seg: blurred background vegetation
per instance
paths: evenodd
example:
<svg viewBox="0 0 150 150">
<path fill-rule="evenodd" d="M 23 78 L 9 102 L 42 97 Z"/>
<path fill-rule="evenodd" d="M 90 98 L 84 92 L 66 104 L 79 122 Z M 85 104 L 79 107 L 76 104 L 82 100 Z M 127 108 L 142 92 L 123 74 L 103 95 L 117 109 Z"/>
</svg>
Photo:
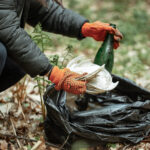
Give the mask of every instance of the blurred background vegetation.
<svg viewBox="0 0 150 150">
<path fill-rule="evenodd" d="M 104 22 L 112 23 L 116 24 L 119 30 L 123 33 L 124 37 L 119 48 L 115 52 L 115 63 L 113 73 L 117 74 L 121 76 L 127 77 L 142 84 L 145 83 L 143 86 L 148 87 L 149 85 L 148 81 L 150 80 L 150 75 L 149 77 L 150 69 L 150 40 L 149 42 L 150 36 L 150 0 L 92 0 L 64 0 L 63 2 L 64 6 L 75 11 L 84 16 L 91 22 L 98 20 Z M 93 59 L 97 51 L 101 44 L 100 42 L 96 42 L 91 38 L 87 38 L 81 41 L 79 41 L 76 39 L 60 36 L 62 35 L 49 34 L 52 41 L 52 45 L 50 46 L 51 53 L 56 53 L 61 54 L 67 45 L 71 45 L 73 49 L 72 54 L 75 56 L 83 54 L 89 58 Z M 141 81 L 145 79 L 145 82 Z"/>
<path fill-rule="evenodd" d="M 124 38 L 121 42 L 120 46 L 115 52 L 115 62 L 113 70 L 113 73 L 121 76 L 129 78 L 133 80 L 137 83 L 144 87 L 148 88 L 150 90 L 150 31 L 150 0 L 87 0 L 63 0 L 64 7 L 71 9 L 86 17 L 90 22 L 97 21 L 112 23 L 116 24 L 118 28 L 123 34 Z M 101 42 L 97 42 L 90 38 L 86 38 L 83 40 L 79 41 L 76 39 L 50 33 L 46 33 L 41 30 L 40 25 L 39 25 L 34 29 L 26 25 L 26 29 L 31 36 L 34 41 L 36 42 L 43 52 L 45 52 L 50 58 L 51 63 L 60 67 L 65 67 L 65 64 L 73 57 L 80 55 L 84 55 L 88 58 L 94 59 L 98 49 L 101 45 Z M 45 91 L 46 84 L 51 84 L 45 78 L 41 77 L 37 77 L 35 83 L 33 83 L 34 87 L 38 87 L 38 91 L 35 89 L 29 93 L 26 92 L 32 81 L 31 79 L 25 78 L 15 86 L 12 89 L 12 96 L 8 97 L 8 93 L 5 94 L 7 99 L 11 99 L 11 97 L 16 97 L 20 103 L 21 102 L 23 109 L 21 110 L 25 110 L 24 104 L 23 102 L 29 99 L 28 103 L 31 105 L 30 98 L 25 95 L 40 95 L 41 101 L 42 110 L 43 118 L 45 113 L 43 101 L 42 96 Z M 72 146 L 72 150 L 87 150 L 88 143 L 83 142 L 85 141 L 79 141 L 80 144 L 76 143 Z M 117 144 L 107 143 L 107 149 L 112 150 L 119 150 L 119 148 L 117 149 Z M 38 137 L 42 132 L 40 129 L 40 134 L 34 135 Z M 28 88 L 26 84 L 29 84 Z M 35 114 L 34 110 L 32 114 Z M 41 120 L 43 121 L 42 115 Z M 98 149 L 103 150 L 99 147 Z M 37 97 L 34 98 L 37 100 Z M 35 124 L 38 125 L 38 123 Z"/>
</svg>

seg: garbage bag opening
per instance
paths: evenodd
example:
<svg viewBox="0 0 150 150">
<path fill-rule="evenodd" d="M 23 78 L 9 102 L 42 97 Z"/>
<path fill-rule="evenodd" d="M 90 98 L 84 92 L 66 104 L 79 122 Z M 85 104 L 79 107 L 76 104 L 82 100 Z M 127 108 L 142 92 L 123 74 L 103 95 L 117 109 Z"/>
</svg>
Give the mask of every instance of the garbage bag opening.
<svg viewBox="0 0 150 150">
<path fill-rule="evenodd" d="M 150 132 L 150 92 L 147 90 L 138 86 L 130 80 L 114 75 L 113 76 L 113 81 L 119 81 L 119 85 L 112 91 L 101 94 L 95 96 L 88 94 L 84 95 L 84 100 L 77 99 L 76 103 L 78 109 L 74 111 L 70 111 L 66 103 L 66 92 L 62 91 L 55 91 L 54 86 L 48 87 L 46 92 L 44 96 L 44 99 L 47 111 L 47 116 L 45 122 L 45 131 L 46 137 L 48 141 L 57 145 L 62 145 L 66 141 L 65 146 L 68 147 L 75 141 L 80 138 L 97 142 L 112 142 L 127 142 L 136 144 L 145 138 Z M 90 104 L 94 104 L 91 107 Z M 66 142 L 67 137 L 69 137 L 67 141 Z"/>
</svg>

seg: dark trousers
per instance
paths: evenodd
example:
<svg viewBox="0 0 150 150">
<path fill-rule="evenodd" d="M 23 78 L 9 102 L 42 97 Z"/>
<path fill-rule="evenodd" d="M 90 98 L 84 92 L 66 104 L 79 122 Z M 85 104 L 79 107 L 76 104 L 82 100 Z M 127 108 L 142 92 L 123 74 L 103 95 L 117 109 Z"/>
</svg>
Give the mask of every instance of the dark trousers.
<svg viewBox="0 0 150 150">
<path fill-rule="evenodd" d="M 25 73 L 21 67 L 16 63 L 7 55 L 7 51 L 5 46 L 0 42 L 0 92 L 1 92 L 18 82 L 20 79 L 24 77 Z"/>
</svg>

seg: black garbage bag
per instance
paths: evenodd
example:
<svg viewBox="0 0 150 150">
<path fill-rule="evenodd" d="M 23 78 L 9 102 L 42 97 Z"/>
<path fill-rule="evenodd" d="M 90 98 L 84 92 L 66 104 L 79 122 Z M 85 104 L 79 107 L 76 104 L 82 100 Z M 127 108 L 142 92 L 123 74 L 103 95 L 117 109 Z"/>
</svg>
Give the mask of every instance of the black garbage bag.
<svg viewBox="0 0 150 150">
<path fill-rule="evenodd" d="M 52 143 L 57 145 L 61 145 L 68 139 L 65 145 L 70 145 L 75 139 L 81 138 L 101 143 L 102 142 L 122 142 L 137 143 L 146 138 L 150 132 L 150 92 L 147 90 L 138 86 L 130 80 L 114 75 L 113 76 L 113 81 L 119 81 L 119 85 L 113 91 L 98 95 L 95 96 L 91 95 L 85 95 L 83 100 L 76 100 L 79 110 L 71 112 L 66 105 L 66 92 L 62 91 L 55 91 L 54 86 L 48 87 L 46 92 L 44 96 L 44 99 L 47 111 L 47 116 L 44 125 L 45 132 L 47 140 Z M 94 103 L 100 105 L 100 107 L 90 110 L 86 110 L 86 107 L 88 107 L 88 103 Z"/>
</svg>

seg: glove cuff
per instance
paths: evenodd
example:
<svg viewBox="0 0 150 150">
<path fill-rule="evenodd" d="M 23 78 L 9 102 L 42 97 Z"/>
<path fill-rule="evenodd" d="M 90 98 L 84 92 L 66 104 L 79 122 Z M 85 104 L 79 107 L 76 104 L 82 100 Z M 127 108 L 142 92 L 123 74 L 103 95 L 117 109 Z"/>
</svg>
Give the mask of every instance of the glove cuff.
<svg viewBox="0 0 150 150">
<path fill-rule="evenodd" d="M 64 75 L 66 71 L 67 70 L 69 70 L 67 68 L 61 69 L 60 69 L 56 66 L 55 65 L 51 71 L 50 75 L 49 76 L 49 80 L 57 85 L 59 82 L 60 81 L 61 81 L 64 76 Z"/>
<path fill-rule="evenodd" d="M 84 23 L 81 29 L 81 32 L 84 37 L 87 37 L 88 35 L 88 33 L 87 33 L 90 23 L 86 22 L 87 23 Z"/>
</svg>

